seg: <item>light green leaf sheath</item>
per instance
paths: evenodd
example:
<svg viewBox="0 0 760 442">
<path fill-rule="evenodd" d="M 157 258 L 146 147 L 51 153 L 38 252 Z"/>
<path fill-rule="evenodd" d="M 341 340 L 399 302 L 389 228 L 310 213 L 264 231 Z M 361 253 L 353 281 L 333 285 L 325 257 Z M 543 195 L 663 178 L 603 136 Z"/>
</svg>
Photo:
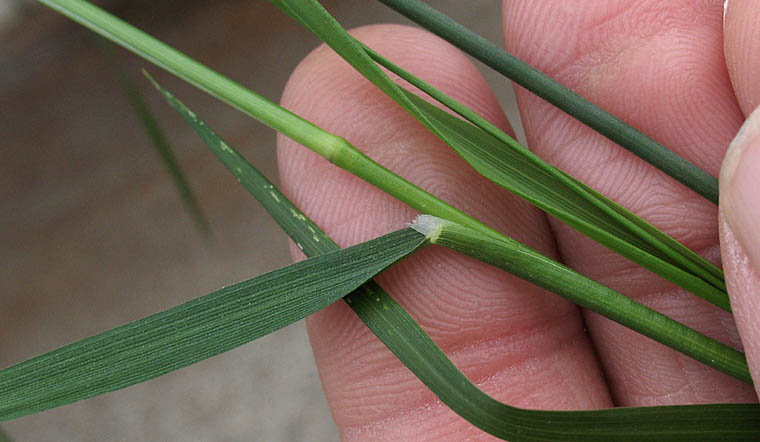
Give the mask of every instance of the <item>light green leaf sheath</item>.
<svg viewBox="0 0 760 442">
<path fill-rule="evenodd" d="M 408 255 L 425 243 L 424 236 L 410 229 L 404 229 L 356 246 L 319 256 L 222 289 L 173 308 L 58 349 L 0 371 L 0 422 L 112 391 L 142 382 L 229 350 L 304 318 L 341 298 L 403 257 Z"/>
<path fill-rule="evenodd" d="M 477 427 L 496 436 L 513 441 L 593 441 L 638 440 L 681 441 L 704 440 L 716 437 L 750 441 L 760 429 L 760 408 L 755 404 L 733 404 L 665 407 L 629 408 L 594 411 L 566 412 L 539 411 L 518 409 L 496 401 L 471 383 L 398 303 L 374 281 L 370 281 L 343 299 L 379 339 L 429 388 L 449 407 Z M 156 84 L 173 107 L 180 113 L 244 187 L 259 201 L 308 257 L 337 250 L 338 246 L 261 174 L 234 149 L 230 147 L 180 102 Z M 549 269 L 557 264 L 549 263 Z"/>
</svg>

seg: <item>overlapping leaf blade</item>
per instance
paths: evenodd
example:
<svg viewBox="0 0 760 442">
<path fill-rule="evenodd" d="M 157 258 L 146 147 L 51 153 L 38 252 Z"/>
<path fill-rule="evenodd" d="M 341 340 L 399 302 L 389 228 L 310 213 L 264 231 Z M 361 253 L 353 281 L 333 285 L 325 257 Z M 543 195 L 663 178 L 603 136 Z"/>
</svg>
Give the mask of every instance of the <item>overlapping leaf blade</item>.
<svg viewBox="0 0 760 442">
<path fill-rule="evenodd" d="M 755 404 L 730 404 L 693 406 L 626 408 L 593 411 L 559 412 L 518 409 L 496 401 L 474 385 L 450 360 L 399 304 L 374 281 L 370 281 L 343 299 L 389 349 L 449 407 L 479 428 L 496 436 L 513 441 L 622 441 L 633 440 L 683 441 L 704 440 L 712 435 L 735 440 L 751 440 L 760 428 L 760 407 Z M 167 99 L 189 123 L 236 178 L 266 209 L 308 257 L 338 249 L 337 245 L 294 205 L 255 168 L 165 90 L 160 89 Z"/>
<path fill-rule="evenodd" d="M 663 146 L 656 141 L 585 99 L 541 72 L 497 46 L 481 37 L 420 0 L 378 0 L 456 46 L 493 69 L 561 109 L 619 145 L 661 170 L 715 204 L 718 203 L 718 183 L 717 179 Z"/>
<path fill-rule="evenodd" d="M 514 141 L 505 142 L 505 133 L 497 137 L 451 116 L 399 87 L 383 72 L 363 46 L 345 31 L 317 1 L 270 0 L 320 38 L 363 75 L 443 141 L 447 143 L 479 172 L 496 183 L 512 191 L 625 257 L 691 291 L 725 310 L 731 311 L 721 271 L 707 261 L 690 251 L 662 232 L 652 234 L 653 227 L 629 212 L 605 198 L 595 201 L 598 193 L 585 191 L 588 187 L 576 185 L 576 181 L 534 155 Z M 427 85 L 428 91 L 434 88 Z"/>
<path fill-rule="evenodd" d="M 508 162 L 514 155 L 526 158 L 513 160 L 530 163 L 529 167 L 538 170 L 534 173 L 539 176 L 546 174 L 553 176 L 557 185 L 567 187 L 569 191 L 584 199 L 582 210 L 586 204 L 592 204 L 612 217 L 618 222 L 627 224 L 626 228 L 617 230 L 629 237 L 632 242 L 637 242 L 646 248 L 648 243 L 640 243 L 638 237 L 631 235 L 628 230 L 641 231 L 655 239 L 651 245 L 660 247 L 652 252 L 662 254 L 703 275 L 718 288 L 725 291 L 725 284 L 723 280 L 723 272 L 719 268 L 624 208 L 543 160 L 493 124 L 473 111 L 452 98 L 364 45 L 362 45 L 368 55 L 381 65 L 398 75 L 419 89 L 502 143 L 495 155 L 502 156 L 501 162 Z M 406 95 L 413 99 L 417 96 L 405 90 Z M 422 106 L 431 107 L 428 103 L 418 100 Z"/>
</svg>

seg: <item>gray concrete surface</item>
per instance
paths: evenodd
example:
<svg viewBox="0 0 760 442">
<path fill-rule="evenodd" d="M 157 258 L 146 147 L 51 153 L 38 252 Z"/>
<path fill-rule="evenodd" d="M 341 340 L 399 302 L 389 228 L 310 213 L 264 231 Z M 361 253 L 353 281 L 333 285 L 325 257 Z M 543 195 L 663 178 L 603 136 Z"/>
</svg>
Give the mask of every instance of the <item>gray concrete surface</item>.
<svg viewBox="0 0 760 442">
<path fill-rule="evenodd" d="M 143 90 L 169 136 L 215 234 L 216 244 L 205 243 L 184 211 L 169 178 L 132 113 L 114 75 L 85 30 L 43 7 L 27 1 L 1 0 L 0 13 L 0 291 L 0 368 L 53 348 L 164 309 L 227 285 L 290 263 L 285 236 L 205 148 L 200 139 L 142 82 Z M 134 387 L 1 424 L 17 441 L 192 440 L 328 441 L 339 439 L 320 387 L 303 324 L 299 323 L 228 353 Z M 290 71 L 318 42 L 265 1 L 179 2 L 105 1 L 110 11 L 270 98 L 277 101 Z M 273 132 L 126 53 L 120 53 L 127 68 L 139 79 L 139 68 L 146 67 L 231 143 L 276 181 Z M 466 2 L 447 0 L 431 2 L 493 41 L 501 41 L 498 0 Z M 327 1 L 324 5 L 347 26 L 405 20 L 375 2 Z M 487 72 L 511 119 L 517 117 L 508 83 Z"/>
</svg>

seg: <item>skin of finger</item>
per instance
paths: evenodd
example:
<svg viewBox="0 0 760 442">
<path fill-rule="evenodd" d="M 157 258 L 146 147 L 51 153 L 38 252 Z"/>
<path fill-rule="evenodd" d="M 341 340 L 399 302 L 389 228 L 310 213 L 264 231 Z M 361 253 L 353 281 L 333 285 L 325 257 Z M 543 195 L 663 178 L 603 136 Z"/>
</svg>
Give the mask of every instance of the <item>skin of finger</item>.
<svg viewBox="0 0 760 442">
<path fill-rule="evenodd" d="M 500 271 L 432 245 L 378 277 L 380 284 L 400 303 L 470 379 L 495 398 L 517 406 L 554 409 L 606 407 L 611 403 L 576 306 Z M 554 245 L 544 215 L 480 177 L 450 150 L 324 46 L 319 47 L 301 63 L 290 78 L 282 99 L 283 105 L 320 126 L 343 137 L 384 166 L 504 232 L 552 256 Z M 344 303 L 338 303 L 308 318 L 307 325 L 320 376 L 334 417 L 345 440 L 459 440 L 488 437 L 439 403 L 432 393 L 404 367 L 360 321 Z M 343 247 L 404 227 L 416 215 L 413 210 L 286 138 L 279 137 L 278 148 L 281 181 L 286 194 Z M 469 61 L 448 44 L 423 31 L 400 26 L 383 25 L 356 29 L 353 34 L 382 54 L 470 106 L 501 127 L 509 127 L 488 87 Z"/>
<path fill-rule="evenodd" d="M 721 248 L 728 289 L 734 315 L 744 346 L 751 372 L 755 381 L 756 391 L 760 392 L 760 309 L 760 276 L 757 271 L 760 258 L 748 256 L 731 227 L 731 222 L 737 223 L 742 215 L 743 204 L 738 196 L 737 186 L 747 187 L 745 180 L 734 180 L 739 165 L 744 168 L 745 178 L 752 168 L 760 165 L 757 159 L 760 146 L 760 132 L 755 124 L 745 124 L 726 156 L 721 171 L 721 191 L 720 218 Z M 726 63 L 737 98 L 746 116 L 760 104 L 760 86 L 755 79 L 760 66 L 760 41 L 757 37 L 760 30 L 760 6 L 756 2 L 741 0 L 727 1 L 724 18 L 724 44 Z M 756 123 L 757 113 L 756 109 L 752 118 Z M 745 223 L 754 221 L 743 219 Z M 749 243 L 749 237 L 743 241 Z M 752 195 L 752 191 L 744 194 Z"/>
<path fill-rule="evenodd" d="M 727 284 L 736 323 L 743 341 L 751 374 L 755 382 L 755 390 L 760 395 L 760 320 L 760 299 L 757 295 L 760 290 L 760 276 L 734 235 L 721 212 L 720 220 L 721 248 Z"/>
<path fill-rule="evenodd" d="M 753 0 L 726 0 L 725 4 L 724 25 L 724 39 L 725 59 L 731 81 L 743 113 L 747 116 L 760 104 L 760 83 L 757 79 L 757 72 L 760 72 L 760 40 L 757 33 L 760 28 L 760 15 L 757 2 Z"/>
<path fill-rule="evenodd" d="M 721 42 L 722 1 L 673 0 L 668 2 L 611 0 L 554 2 L 548 1 L 508 0 L 504 2 L 504 31 L 507 50 L 621 118 L 717 177 L 723 153 L 742 120 L 723 62 Z M 539 155 L 608 196 L 714 262 L 719 262 L 717 211 L 713 205 L 608 140 L 520 87 L 516 90 L 529 145 Z M 752 388 L 595 314 L 586 311 L 586 321 L 617 404 L 628 406 L 756 400 Z M 562 259 L 578 271 L 712 337 L 738 348 L 741 344 L 731 316 L 628 261 L 555 220 L 550 220 Z"/>
</svg>

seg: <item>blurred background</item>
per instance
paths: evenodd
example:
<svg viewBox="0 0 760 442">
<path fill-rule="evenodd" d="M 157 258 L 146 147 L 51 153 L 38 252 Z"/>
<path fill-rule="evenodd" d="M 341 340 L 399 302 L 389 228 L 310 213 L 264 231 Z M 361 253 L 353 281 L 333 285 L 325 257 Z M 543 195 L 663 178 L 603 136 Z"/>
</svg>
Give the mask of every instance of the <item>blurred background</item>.
<svg viewBox="0 0 760 442">
<path fill-rule="evenodd" d="M 115 54 L 138 85 L 166 133 L 212 229 L 215 242 L 206 242 L 187 213 L 165 168 L 131 108 L 111 62 L 103 55 L 89 31 L 41 5 L 27 0 L 0 0 L 0 337 L 0 368 L 71 342 L 176 305 L 224 286 L 289 264 L 288 239 L 212 155 L 193 131 L 165 104 L 139 73 L 144 67 L 276 183 L 275 132 L 120 49 Z M 198 440 L 325 441 L 339 439 L 324 399 L 302 322 L 230 352 L 145 383 L 85 401 L 0 424 L 17 441 L 154 440 Z M 274 101 L 278 101 L 291 70 L 319 42 L 265 0 L 185 1 L 108 0 L 95 2 L 116 15 Z M 501 42 L 500 1 L 430 1 L 430 3 L 495 43 Z M 347 27 L 384 22 L 409 23 L 377 2 L 328 0 L 322 3 Z M 483 69 L 514 126 L 518 118 L 510 83 Z"/>
</svg>

